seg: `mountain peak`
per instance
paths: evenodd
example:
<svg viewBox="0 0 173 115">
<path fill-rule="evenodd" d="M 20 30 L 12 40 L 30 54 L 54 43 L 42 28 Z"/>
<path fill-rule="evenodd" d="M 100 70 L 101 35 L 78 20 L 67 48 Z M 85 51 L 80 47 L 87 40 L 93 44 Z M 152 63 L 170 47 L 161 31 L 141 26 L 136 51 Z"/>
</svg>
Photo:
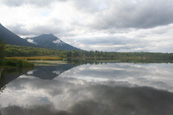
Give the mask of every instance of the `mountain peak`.
<svg viewBox="0 0 173 115">
<path fill-rule="evenodd" d="M 31 38 L 35 41 L 49 42 L 55 41 L 56 40 L 60 38 L 58 38 L 52 34 L 42 34 L 36 37 Z"/>
<path fill-rule="evenodd" d="M 42 34 L 39 36 L 55 36 L 52 34 Z"/>
<path fill-rule="evenodd" d="M 36 37 L 30 38 L 27 38 L 33 41 L 33 42 L 40 46 L 51 49 L 67 50 L 79 50 L 79 49 L 72 46 L 64 42 L 55 36 L 56 35 L 50 34 L 43 34 Z"/>
</svg>

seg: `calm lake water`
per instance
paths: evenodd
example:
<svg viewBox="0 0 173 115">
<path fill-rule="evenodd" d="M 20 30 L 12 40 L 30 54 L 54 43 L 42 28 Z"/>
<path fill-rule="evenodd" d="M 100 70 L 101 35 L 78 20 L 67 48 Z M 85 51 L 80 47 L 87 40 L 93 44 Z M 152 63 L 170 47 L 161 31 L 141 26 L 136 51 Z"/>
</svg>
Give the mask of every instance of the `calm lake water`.
<svg viewBox="0 0 173 115">
<path fill-rule="evenodd" d="M 162 63 L 154 64 L 144 64 L 122 63 L 108 63 L 106 64 L 88 64 L 76 66 L 77 65 L 66 64 L 54 66 L 49 66 L 37 67 L 33 70 L 26 71 L 17 73 L 2 73 L 1 83 L 0 104 L 0 115 L 173 115 L 173 64 Z"/>
</svg>

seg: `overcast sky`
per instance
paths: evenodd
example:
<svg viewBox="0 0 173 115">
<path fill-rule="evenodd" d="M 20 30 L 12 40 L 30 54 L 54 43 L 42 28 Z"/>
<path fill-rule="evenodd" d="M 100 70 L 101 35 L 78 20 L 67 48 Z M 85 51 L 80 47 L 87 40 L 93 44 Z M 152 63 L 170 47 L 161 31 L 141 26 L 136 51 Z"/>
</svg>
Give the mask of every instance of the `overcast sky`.
<svg viewBox="0 0 173 115">
<path fill-rule="evenodd" d="M 72 45 L 80 48 L 86 50 L 100 50 L 104 51 L 135 52 L 143 51 L 154 52 L 173 52 L 173 0 L 0 0 L 0 23 L 18 35 L 22 37 L 26 37 L 35 36 L 42 34 L 47 34 L 51 33 L 55 35 L 62 40 Z"/>
</svg>

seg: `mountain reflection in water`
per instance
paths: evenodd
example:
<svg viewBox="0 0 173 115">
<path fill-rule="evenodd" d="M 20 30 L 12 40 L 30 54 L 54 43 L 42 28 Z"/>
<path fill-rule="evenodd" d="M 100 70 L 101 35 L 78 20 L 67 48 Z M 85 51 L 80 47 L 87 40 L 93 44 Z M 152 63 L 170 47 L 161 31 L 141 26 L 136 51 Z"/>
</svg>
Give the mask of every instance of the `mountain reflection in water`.
<svg viewBox="0 0 173 115">
<path fill-rule="evenodd" d="M 99 115 L 173 115 L 173 80 L 172 75 L 173 64 L 138 64 L 116 63 L 107 63 L 109 64 L 89 65 L 90 64 L 78 66 L 68 70 L 63 73 L 59 74 L 60 69 L 48 69 L 50 76 L 56 74 L 57 76 L 50 79 L 41 79 L 33 74 L 37 71 L 42 71 L 37 68 L 33 71 L 30 71 L 20 76 L 16 79 L 8 84 L 4 91 L 0 96 L 0 100 L 1 114 L 4 115 L 33 115 Z M 46 70 L 46 66 L 44 69 Z"/>
<path fill-rule="evenodd" d="M 35 68 L 36 69 L 27 73 L 30 74 L 34 74 L 32 75 L 41 79 L 50 79 L 51 80 L 59 75 L 65 71 L 66 71 L 74 67 L 75 67 L 75 65 L 69 64 L 59 64 L 61 65 L 53 66 L 39 66 Z"/>
</svg>

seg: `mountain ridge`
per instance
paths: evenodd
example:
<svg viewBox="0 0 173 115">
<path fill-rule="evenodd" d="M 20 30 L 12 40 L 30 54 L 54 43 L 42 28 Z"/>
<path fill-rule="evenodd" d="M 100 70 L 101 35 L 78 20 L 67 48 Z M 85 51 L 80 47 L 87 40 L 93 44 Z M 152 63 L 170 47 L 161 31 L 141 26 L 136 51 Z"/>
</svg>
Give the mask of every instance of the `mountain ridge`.
<svg viewBox="0 0 173 115">
<path fill-rule="evenodd" d="M 70 50 L 68 51 L 75 50 L 80 50 L 80 49 L 68 44 L 64 42 L 60 39 L 54 35 L 52 34 L 42 34 L 38 36 L 30 38 L 28 38 L 24 39 L 20 37 L 6 28 L 0 23 L 0 40 L 4 41 L 7 44 L 23 46 L 36 47 L 38 47 L 50 49 L 65 50 Z"/>
<path fill-rule="evenodd" d="M 42 34 L 40 35 L 35 37 L 29 38 L 26 39 L 33 41 L 32 42 L 42 47 L 50 49 L 66 50 L 81 50 L 77 48 L 64 42 L 60 39 L 54 35 L 52 34 Z"/>
</svg>

